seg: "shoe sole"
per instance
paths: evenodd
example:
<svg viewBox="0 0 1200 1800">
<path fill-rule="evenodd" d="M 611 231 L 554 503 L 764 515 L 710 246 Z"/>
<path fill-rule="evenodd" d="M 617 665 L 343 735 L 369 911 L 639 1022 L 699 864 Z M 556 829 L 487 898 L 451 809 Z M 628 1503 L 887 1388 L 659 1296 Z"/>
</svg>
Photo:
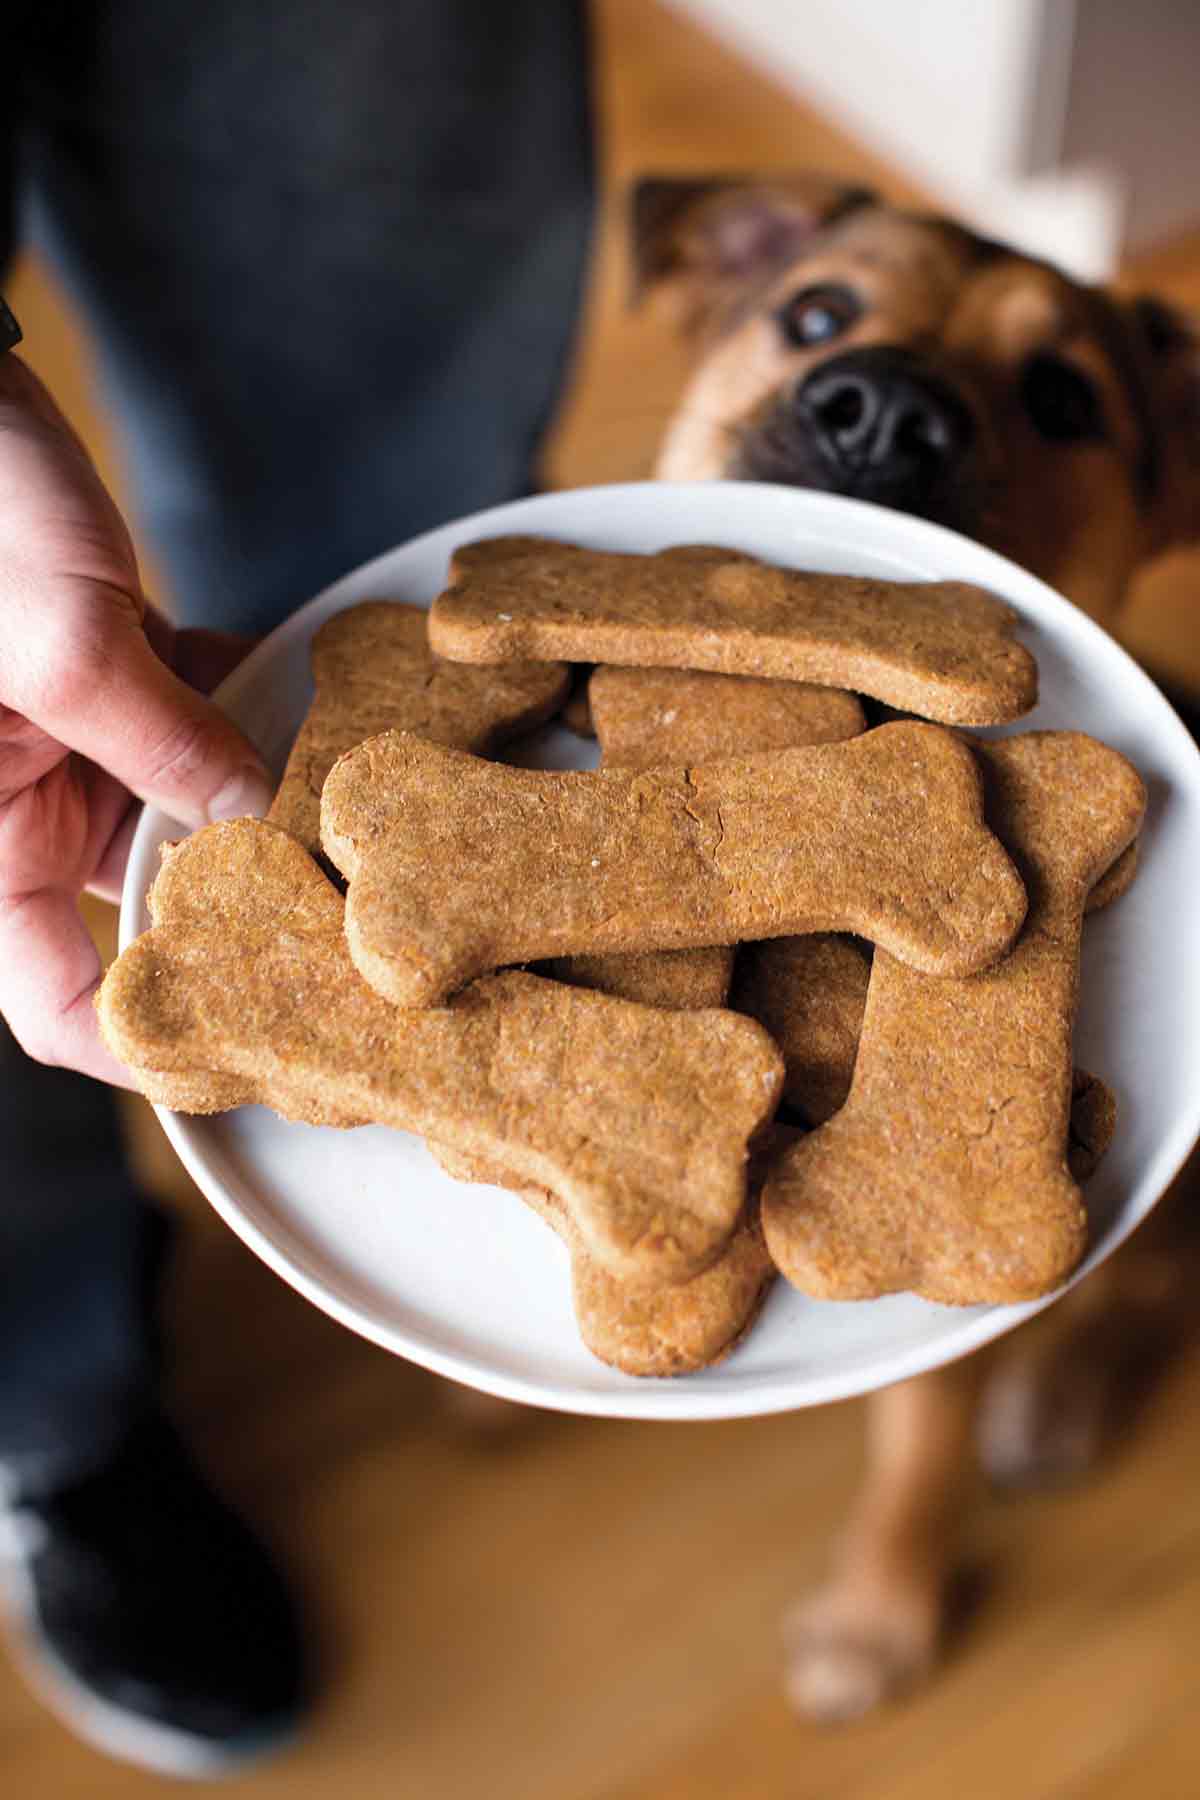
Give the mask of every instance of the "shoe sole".
<svg viewBox="0 0 1200 1800">
<path fill-rule="evenodd" d="M 10 1629 L 13 1660 L 32 1693 L 72 1734 L 104 1754 L 147 1771 L 183 1779 L 210 1780 L 237 1774 L 287 1747 L 299 1734 L 299 1720 L 286 1721 L 223 1744 L 141 1717 L 102 1698 L 78 1678 L 60 1658 L 42 1630 L 33 1583 L 23 1563 L 0 1557 L 0 1611 Z"/>
</svg>

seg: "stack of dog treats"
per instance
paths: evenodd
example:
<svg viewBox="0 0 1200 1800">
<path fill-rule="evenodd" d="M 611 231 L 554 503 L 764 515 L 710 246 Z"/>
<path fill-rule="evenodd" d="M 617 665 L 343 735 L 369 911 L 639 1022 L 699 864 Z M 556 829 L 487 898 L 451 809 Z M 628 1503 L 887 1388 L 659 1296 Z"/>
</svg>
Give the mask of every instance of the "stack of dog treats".
<svg viewBox="0 0 1200 1800">
<path fill-rule="evenodd" d="M 268 819 L 217 824 L 168 849 L 148 900 L 153 924 L 110 968 L 97 1001 L 105 1038 L 151 1100 L 194 1113 L 262 1101 L 289 1119 L 344 1127 L 373 1121 L 421 1133 L 450 1173 L 519 1191 L 567 1244 L 580 1331 L 595 1355 L 633 1375 L 700 1369 L 725 1354 L 752 1324 L 776 1270 L 809 1296 L 857 1300 L 904 1290 L 949 1303 L 1019 1301 L 1050 1291 L 1072 1271 L 1087 1241 L 1079 1184 L 1111 1138 L 1115 1107 L 1101 1081 L 1071 1068 L 1083 913 L 1116 898 L 1132 879 L 1145 790 L 1126 758 L 1079 732 L 1031 732 L 984 743 L 968 728 L 1014 721 L 1036 702 L 1036 668 L 1004 603 L 964 583 L 906 584 L 778 569 L 733 551 L 685 545 L 649 557 L 596 552 L 531 537 L 464 547 L 432 612 L 375 601 L 334 616 L 313 640 L 314 697 Z M 563 710 L 572 666 L 593 665 L 585 700 L 603 761 L 592 773 L 531 771 L 489 760 L 498 747 Z M 862 695 L 889 718 L 868 730 Z"/>
</svg>

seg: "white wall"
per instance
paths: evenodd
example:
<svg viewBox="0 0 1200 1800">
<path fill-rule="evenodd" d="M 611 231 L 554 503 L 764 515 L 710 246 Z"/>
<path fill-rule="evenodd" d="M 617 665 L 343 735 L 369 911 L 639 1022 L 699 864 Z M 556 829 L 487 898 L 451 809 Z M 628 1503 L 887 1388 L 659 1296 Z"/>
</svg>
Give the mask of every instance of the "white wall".
<svg viewBox="0 0 1200 1800">
<path fill-rule="evenodd" d="M 1187 0 L 983 0 L 671 0 L 764 69 L 820 106 L 869 147 L 895 163 L 947 209 L 1094 279 L 1109 274 L 1121 250 L 1200 219 L 1200 184 L 1191 175 L 1200 165 L 1200 111 L 1191 98 L 1200 68 L 1200 4 Z"/>
<path fill-rule="evenodd" d="M 946 169 L 975 181 L 1020 171 L 1022 126 L 1021 111 L 1032 22 L 1041 9 L 1038 0 L 837 0 L 680 0 L 681 5 L 779 75 L 800 81 L 813 98 L 830 103 L 862 139 L 933 179 Z"/>
<path fill-rule="evenodd" d="M 1080 26 L 1070 69 L 1060 156 L 1064 164 L 1101 162 L 1113 168 L 1125 191 L 1124 248 L 1133 251 L 1200 222 L 1200 4 L 1187 0 L 1081 0 Z"/>
</svg>

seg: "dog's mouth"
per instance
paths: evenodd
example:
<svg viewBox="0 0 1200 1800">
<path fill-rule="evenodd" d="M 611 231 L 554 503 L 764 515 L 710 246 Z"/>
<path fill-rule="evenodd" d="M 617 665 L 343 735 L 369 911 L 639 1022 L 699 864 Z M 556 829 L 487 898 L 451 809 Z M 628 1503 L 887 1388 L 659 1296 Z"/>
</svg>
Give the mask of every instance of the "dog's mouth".
<svg viewBox="0 0 1200 1800">
<path fill-rule="evenodd" d="M 944 377 L 926 368 L 912 352 L 889 346 L 875 346 L 829 359 L 799 384 L 779 393 L 768 409 L 740 433 L 726 472 L 733 478 L 812 488 L 852 496 L 970 530 L 976 509 L 971 499 L 974 421 L 967 403 Z"/>
</svg>

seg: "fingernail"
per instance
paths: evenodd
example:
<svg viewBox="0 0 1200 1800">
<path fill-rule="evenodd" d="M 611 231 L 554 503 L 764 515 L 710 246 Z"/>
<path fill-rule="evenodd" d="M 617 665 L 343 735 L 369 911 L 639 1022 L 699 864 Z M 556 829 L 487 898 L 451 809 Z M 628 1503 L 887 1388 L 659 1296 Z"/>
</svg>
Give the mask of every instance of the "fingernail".
<svg viewBox="0 0 1200 1800">
<path fill-rule="evenodd" d="M 209 822 L 219 822 L 247 816 L 262 817 L 270 806 L 274 790 L 269 778 L 255 765 L 246 765 L 237 772 L 208 803 L 207 814 Z"/>
</svg>

